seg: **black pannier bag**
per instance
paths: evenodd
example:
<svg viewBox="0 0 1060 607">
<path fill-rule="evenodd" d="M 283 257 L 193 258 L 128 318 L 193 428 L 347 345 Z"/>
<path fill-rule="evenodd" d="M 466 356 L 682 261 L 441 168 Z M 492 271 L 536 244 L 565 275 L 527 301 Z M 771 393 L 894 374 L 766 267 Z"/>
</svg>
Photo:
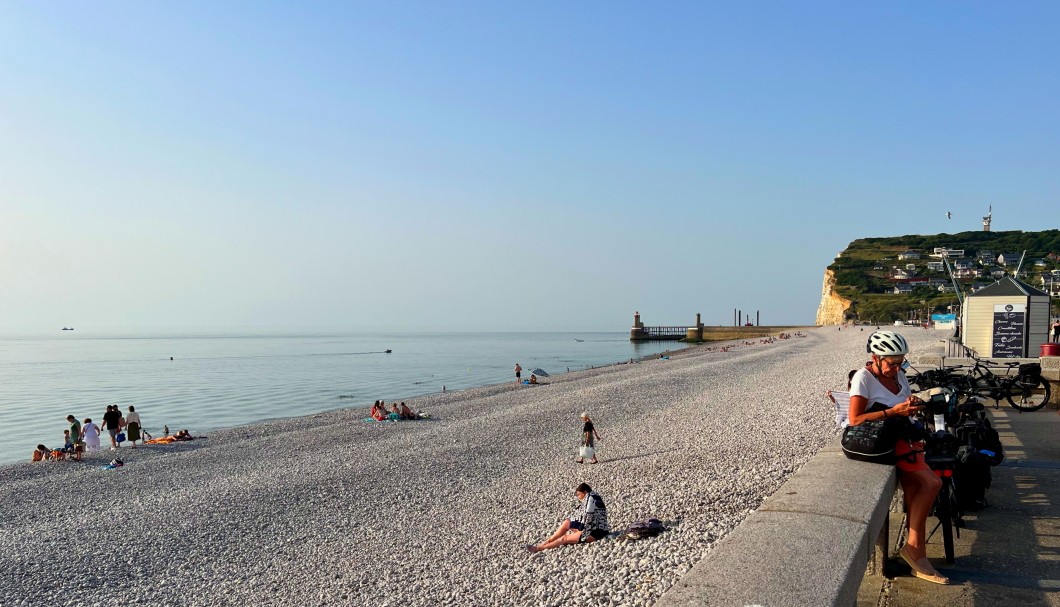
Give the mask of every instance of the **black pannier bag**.
<svg viewBox="0 0 1060 607">
<path fill-rule="evenodd" d="M 1042 369 L 1040 363 L 1024 363 L 1019 365 L 1019 383 L 1028 386 L 1037 386 L 1041 380 Z"/>
<path fill-rule="evenodd" d="M 954 491 L 960 509 L 964 512 L 980 511 L 988 505 L 985 494 L 992 482 L 991 463 L 990 457 L 968 445 L 963 445 L 958 452 L 958 462 L 954 470 L 953 481 Z"/>
</svg>

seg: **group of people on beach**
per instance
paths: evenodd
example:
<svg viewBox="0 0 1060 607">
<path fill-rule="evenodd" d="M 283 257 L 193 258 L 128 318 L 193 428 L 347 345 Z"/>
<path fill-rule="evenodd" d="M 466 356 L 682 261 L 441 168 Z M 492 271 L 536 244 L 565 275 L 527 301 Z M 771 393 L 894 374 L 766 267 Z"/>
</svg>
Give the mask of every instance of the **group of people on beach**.
<svg viewBox="0 0 1060 607">
<path fill-rule="evenodd" d="M 66 420 L 69 425 L 64 431 L 63 446 L 59 448 L 49 448 L 43 444 L 38 444 L 31 455 L 31 462 L 67 460 L 82 461 L 84 453 L 102 450 L 100 437 L 106 432 L 110 441 L 110 450 L 115 451 L 127 442 L 134 448 L 147 444 L 163 444 L 194 439 L 186 428 L 170 436 L 168 426 L 164 426 L 163 437 L 155 438 L 143 428 L 141 417 L 133 405 L 128 406 L 127 413 L 122 413 L 117 405 L 108 405 L 99 424 L 87 417 L 80 421 L 73 415 L 67 415 Z"/>
<path fill-rule="evenodd" d="M 82 461 L 83 453 L 101 450 L 100 436 L 105 432 L 109 435 L 111 451 L 117 450 L 121 443 L 129 441 L 135 449 L 137 443 L 149 439 L 150 435 L 142 430 L 141 419 L 134 406 L 130 405 L 127 414 L 122 414 L 117 405 L 107 405 L 100 426 L 87 417 L 81 422 L 73 414 L 66 417 L 69 427 L 64 431 L 63 448 L 49 449 L 44 444 L 38 444 L 31 456 L 31 461 L 58 460 L 69 458 L 74 461 Z"/>
<path fill-rule="evenodd" d="M 407 406 L 405 402 L 397 403 L 391 403 L 388 408 L 384 400 L 377 400 L 372 406 L 370 412 L 371 418 L 377 421 L 385 421 L 416 420 L 422 418 L 421 414 L 414 412 Z"/>
</svg>

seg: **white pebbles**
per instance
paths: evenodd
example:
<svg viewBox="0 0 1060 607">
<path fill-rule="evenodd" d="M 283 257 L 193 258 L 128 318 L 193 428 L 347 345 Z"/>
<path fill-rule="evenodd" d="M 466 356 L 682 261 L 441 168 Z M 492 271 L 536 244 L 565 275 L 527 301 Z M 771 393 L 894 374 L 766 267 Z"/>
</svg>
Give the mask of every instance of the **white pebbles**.
<svg viewBox="0 0 1060 607">
<path fill-rule="evenodd" d="M 219 605 L 649 605 L 834 435 L 833 409 L 822 393 L 845 385 L 847 371 L 864 363 L 867 331 L 831 327 L 807 331 L 808 337 L 733 348 L 726 353 L 698 348 L 673 354 L 672 358 L 573 373 L 536 387 L 501 385 L 420 398 L 408 403 L 435 416 L 430 421 L 365 423 L 366 407 L 219 431 L 188 444 L 120 450 L 124 469 L 101 470 L 112 453 L 91 454 L 89 463 L 27 463 L 0 467 L 0 606 Z M 605 498 L 614 530 L 651 515 L 674 525 L 658 538 L 625 543 L 610 539 L 529 556 L 522 546 L 546 538 L 574 505 L 574 486 L 586 481 Z M 575 464 L 581 411 L 588 410 L 602 437 L 599 465 Z M 933 344 L 939 334 L 912 328 L 904 332 L 915 350 Z"/>
</svg>

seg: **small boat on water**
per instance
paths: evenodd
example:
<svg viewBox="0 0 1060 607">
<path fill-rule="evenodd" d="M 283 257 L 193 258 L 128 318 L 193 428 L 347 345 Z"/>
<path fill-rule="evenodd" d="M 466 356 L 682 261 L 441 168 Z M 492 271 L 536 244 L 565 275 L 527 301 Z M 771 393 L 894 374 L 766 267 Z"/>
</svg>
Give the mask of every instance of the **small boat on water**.
<svg viewBox="0 0 1060 607">
<path fill-rule="evenodd" d="M 70 327 L 64 327 L 63 326 L 62 331 L 74 331 L 74 328 Z"/>
<path fill-rule="evenodd" d="M 387 349 L 383 352 L 387 354 L 393 353 L 391 349 Z"/>
</svg>

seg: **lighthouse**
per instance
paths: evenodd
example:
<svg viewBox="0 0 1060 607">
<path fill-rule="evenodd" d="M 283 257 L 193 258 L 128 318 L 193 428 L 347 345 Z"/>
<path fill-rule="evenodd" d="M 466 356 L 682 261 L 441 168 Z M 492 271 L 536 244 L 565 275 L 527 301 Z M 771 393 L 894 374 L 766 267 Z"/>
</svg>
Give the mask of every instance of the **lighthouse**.
<svg viewBox="0 0 1060 607">
<path fill-rule="evenodd" d="M 982 218 L 983 232 L 990 232 L 991 230 L 990 225 L 991 227 L 992 209 L 992 204 L 988 208 L 988 214 Z"/>
</svg>

